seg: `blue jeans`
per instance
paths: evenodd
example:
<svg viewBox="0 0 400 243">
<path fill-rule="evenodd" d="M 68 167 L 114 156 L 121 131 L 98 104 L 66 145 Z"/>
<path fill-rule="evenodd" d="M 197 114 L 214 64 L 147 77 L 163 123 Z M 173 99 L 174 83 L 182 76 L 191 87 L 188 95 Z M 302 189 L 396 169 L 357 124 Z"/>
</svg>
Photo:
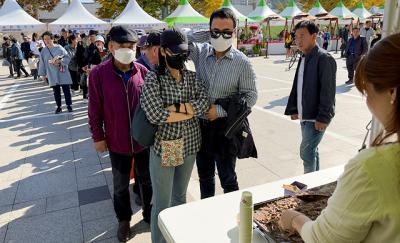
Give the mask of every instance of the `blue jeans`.
<svg viewBox="0 0 400 243">
<path fill-rule="evenodd" d="M 151 233 L 152 243 L 159 243 L 166 242 L 162 235 L 158 226 L 158 216 L 161 211 L 167 208 L 187 203 L 186 202 L 186 195 L 187 189 L 195 161 L 195 154 L 184 158 L 184 164 L 176 167 L 161 167 L 161 157 L 156 154 L 152 147 L 150 150 L 150 173 L 153 189 L 153 193 L 151 219 Z"/>
<path fill-rule="evenodd" d="M 318 171 L 320 167 L 319 154 L 318 150 L 318 146 L 322 139 L 325 132 L 321 132 L 315 129 L 315 122 L 303 121 L 302 123 L 301 121 L 302 140 L 300 148 L 300 156 L 303 161 L 304 167 L 304 173 L 308 173 Z"/>
</svg>

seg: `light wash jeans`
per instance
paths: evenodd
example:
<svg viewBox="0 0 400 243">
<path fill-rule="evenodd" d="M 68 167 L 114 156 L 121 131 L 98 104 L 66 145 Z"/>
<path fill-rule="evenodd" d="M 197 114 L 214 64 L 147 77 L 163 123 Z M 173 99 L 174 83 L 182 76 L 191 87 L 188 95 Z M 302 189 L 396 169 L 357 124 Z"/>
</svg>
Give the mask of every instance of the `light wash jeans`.
<svg viewBox="0 0 400 243">
<path fill-rule="evenodd" d="M 161 157 L 157 155 L 152 147 L 150 150 L 150 173 L 153 189 L 153 193 L 151 217 L 151 233 L 152 243 L 162 243 L 166 242 L 158 226 L 158 216 L 161 211 L 167 208 L 187 203 L 186 202 L 186 195 L 187 189 L 193 168 L 195 161 L 195 154 L 184 158 L 184 164 L 176 167 L 161 167 Z"/>
<path fill-rule="evenodd" d="M 304 169 L 304 174 L 312 172 L 318 171 L 320 167 L 320 162 L 319 157 L 318 146 L 322 139 L 325 132 L 320 132 L 315 129 L 315 122 L 303 121 L 301 122 L 302 140 L 300 150 L 300 156 L 303 161 Z"/>
</svg>

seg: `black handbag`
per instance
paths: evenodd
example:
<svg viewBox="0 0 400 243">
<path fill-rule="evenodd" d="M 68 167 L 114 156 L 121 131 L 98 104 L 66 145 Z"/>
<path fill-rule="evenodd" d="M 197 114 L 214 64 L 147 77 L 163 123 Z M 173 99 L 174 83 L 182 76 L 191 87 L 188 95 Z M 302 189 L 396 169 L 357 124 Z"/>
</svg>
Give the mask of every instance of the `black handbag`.
<svg viewBox="0 0 400 243">
<path fill-rule="evenodd" d="M 158 126 L 155 125 L 150 123 L 144 111 L 139 103 L 136 108 L 132 122 L 131 129 L 131 135 L 139 144 L 143 146 L 148 147 L 154 144 L 155 136 L 156 131 L 157 133 Z"/>
</svg>

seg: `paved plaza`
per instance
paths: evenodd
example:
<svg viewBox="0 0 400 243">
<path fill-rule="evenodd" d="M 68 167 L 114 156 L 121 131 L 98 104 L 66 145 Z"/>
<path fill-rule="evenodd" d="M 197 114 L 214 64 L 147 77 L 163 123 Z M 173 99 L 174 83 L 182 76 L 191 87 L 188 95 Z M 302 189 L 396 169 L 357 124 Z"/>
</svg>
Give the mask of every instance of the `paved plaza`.
<svg viewBox="0 0 400 243">
<path fill-rule="evenodd" d="M 41 242 L 73 243 L 78 242 L 118 242 L 116 236 L 118 224 L 113 210 L 112 197 L 113 192 L 111 166 L 108 154 L 99 154 L 94 150 L 87 122 L 87 106 L 78 95 L 74 97 L 74 113 L 54 114 L 55 106 L 52 90 L 41 82 L 28 78 L 18 80 L 7 79 L 8 69 L 0 66 L 0 243 Z M 251 59 L 257 74 L 259 99 L 250 117 L 250 121 L 259 155 L 258 159 L 238 160 L 237 169 L 240 187 L 245 188 L 301 174 L 303 173 L 303 166 L 299 156 L 299 146 L 301 137 L 299 123 L 291 120 L 283 115 L 293 80 L 295 70 L 287 71 L 288 62 L 282 61 L 284 56 L 273 56 L 269 58 L 259 57 Z M 336 107 L 336 114 L 320 146 L 321 163 L 322 169 L 343 164 L 356 155 L 366 132 L 365 127 L 371 117 L 364 100 L 354 86 L 346 86 L 347 74 L 345 67 L 345 61 L 334 54 L 338 64 Z M 141 210 L 132 199 L 134 215 L 131 225 L 133 237 L 129 242 L 142 243 L 150 242 L 149 226 L 142 221 Z M 189 202 L 199 200 L 200 196 L 197 171 L 195 166 L 189 186 L 188 197 Z M 216 192 L 222 193 L 219 184 Z"/>
</svg>

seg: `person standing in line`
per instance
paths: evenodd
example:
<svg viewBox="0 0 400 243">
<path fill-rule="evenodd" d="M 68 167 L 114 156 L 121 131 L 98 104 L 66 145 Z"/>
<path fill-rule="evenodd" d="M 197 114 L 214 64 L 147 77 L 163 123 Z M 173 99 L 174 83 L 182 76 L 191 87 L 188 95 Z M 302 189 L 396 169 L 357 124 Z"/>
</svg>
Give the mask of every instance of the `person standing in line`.
<svg viewBox="0 0 400 243">
<path fill-rule="evenodd" d="M 365 37 L 361 37 L 359 29 L 356 27 L 354 27 L 352 32 L 352 36 L 349 40 L 348 45 L 346 51 L 346 65 L 348 72 L 348 80 L 344 83 L 348 85 L 354 84 L 353 83 L 354 72 L 357 66 L 360 59 L 368 50 L 368 44 Z"/>
<path fill-rule="evenodd" d="M 17 73 L 17 79 L 21 78 L 21 71 L 24 72 L 25 76 L 25 77 L 29 77 L 29 75 L 24 66 L 22 62 L 24 58 L 21 48 L 19 44 L 15 38 L 12 38 L 11 41 L 12 42 L 11 53 L 12 59 L 15 66 L 15 70 Z"/>
<path fill-rule="evenodd" d="M 198 38 L 195 33 L 189 37 L 189 58 L 194 62 L 198 78 L 204 81 L 208 90 L 209 102 L 209 109 L 200 119 L 200 125 L 203 139 L 202 146 L 197 155 L 196 161 L 200 182 L 201 199 L 215 196 L 215 171 L 217 170 L 221 185 L 225 193 L 233 192 L 239 189 L 239 186 L 235 169 L 236 165 L 237 155 L 232 154 L 228 147 L 232 147 L 231 140 L 227 141 L 226 137 L 220 132 L 227 119 L 227 111 L 223 109 L 221 105 L 215 104 L 218 99 L 228 98 L 238 94 L 242 95 L 248 107 L 253 107 L 256 103 L 258 95 L 256 85 L 256 76 L 250 60 L 240 51 L 232 47 L 234 35 L 236 28 L 237 19 L 233 11 L 227 8 L 222 8 L 214 11 L 210 18 L 210 31 L 206 36 L 202 36 L 204 32 L 199 32 Z M 223 144 L 216 141 L 225 141 Z M 200 40 L 202 43 L 195 42 Z"/>
<path fill-rule="evenodd" d="M 146 67 L 150 71 L 156 71 L 156 67 L 158 66 L 159 62 L 160 37 L 162 35 L 158 32 L 152 32 L 147 35 L 141 37 L 139 41 L 138 45 L 141 51 L 140 56 L 136 61 L 136 62 L 141 64 Z M 141 198 L 141 193 L 139 185 L 135 179 L 135 183 L 133 187 L 133 191 L 135 195 L 135 203 L 141 206 L 143 202 L 142 202 Z M 137 166 L 135 166 L 134 171 L 134 177 L 138 179 L 141 175 L 139 170 L 137 170 Z M 150 198 L 153 195 L 149 195 Z M 144 195 L 145 197 L 148 195 Z M 148 173 L 150 172 L 145 172 Z"/>
<path fill-rule="evenodd" d="M 160 37 L 161 34 L 157 32 L 152 32 L 143 38 L 141 45 L 141 54 L 139 58 L 135 61 L 143 65 L 150 71 L 155 71 L 157 66 L 159 62 Z"/>
<path fill-rule="evenodd" d="M 372 22 L 371 20 L 367 20 L 365 24 L 365 27 L 361 28 L 360 29 L 360 36 L 365 38 L 367 43 L 367 48 L 369 49 L 371 42 L 375 34 L 375 32 L 373 28 L 372 27 Z"/>
<path fill-rule="evenodd" d="M 165 241 L 158 226 L 158 215 L 164 209 L 186 203 L 186 193 L 196 156 L 201 146 L 201 133 L 197 117 L 203 115 L 208 109 L 208 99 L 206 89 L 203 83 L 196 78 L 196 73 L 185 69 L 185 62 L 188 57 L 188 42 L 186 34 L 177 29 L 168 29 L 161 34 L 160 62 L 156 72 L 150 72 L 146 77 L 141 98 L 141 106 L 149 121 L 158 127 L 155 139 L 154 145 L 150 147 L 150 172 L 153 189 L 153 206 L 151 216 L 151 237 L 153 243 L 161 243 Z"/>
<path fill-rule="evenodd" d="M 318 146 L 321 141 L 326 130 L 334 116 L 335 112 L 336 79 L 337 65 L 335 59 L 326 51 L 320 48 L 316 43 L 318 28 L 313 21 L 302 21 L 295 26 L 296 36 L 296 43 L 298 47 L 304 54 L 301 58 L 299 62 L 287 106 L 284 114 L 290 116 L 292 120 L 300 120 L 302 136 L 302 141 L 300 147 L 300 156 L 303 161 L 304 169 L 304 173 L 308 173 L 320 170 L 320 164 Z"/>
<path fill-rule="evenodd" d="M 349 33 L 350 27 L 349 25 L 345 25 L 340 31 L 341 45 L 341 58 L 343 58 L 345 57 L 345 53 L 348 43 L 349 37 Z"/>
<path fill-rule="evenodd" d="M 87 73 L 86 75 L 86 73 L 87 63 L 85 55 L 87 47 L 86 43 L 87 39 L 86 35 L 87 34 L 83 33 L 80 35 L 81 41 L 78 42 L 76 50 L 76 58 L 78 66 L 78 71 L 80 80 L 79 82 L 82 93 L 84 103 L 85 102 L 87 102 L 88 98 Z"/>
<path fill-rule="evenodd" d="M 33 53 L 32 51 L 29 55 L 28 60 L 29 67 L 34 78 L 34 80 L 37 80 L 38 78 L 38 69 L 37 69 L 39 61 L 39 57 L 38 59 Z"/>
<path fill-rule="evenodd" d="M 65 48 L 68 44 L 68 36 L 69 36 L 67 31 L 63 28 L 61 31 L 61 36 L 59 40 L 58 39 L 58 44 Z"/>
<path fill-rule="evenodd" d="M 23 40 L 24 40 L 21 44 L 21 50 L 23 53 L 24 58 L 27 62 L 28 61 L 29 55 L 31 51 L 30 48 L 30 39 L 29 37 L 24 35 Z"/>
<path fill-rule="evenodd" d="M 10 41 L 10 37 L 6 36 L 4 36 L 3 39 L 4 41 L 2 45 L 3 55 L 3 56 L 7 61 L 9 66 L 9 70 L 10 76 L 9 74 L 8 78 L 13 78 L 14 76 L 14 66 L 12 58 L 11 49 L 12 46 Z"/>
<path fill-rule="evenodd" d="M 72 105 L 72 101 L 70 89 L 70 85 L 72 84 L 72 81 L 68 67 L 70 61 L 70 57 L 65 49 L 61 46 L 57 44 L 54 44 L 54 40 L 53 36 L 51 32 L 44 32 L 42 35 L 42 39 L 44 40 L 45 46 L 41 51 L 39 68 L 38 75 L 48 79 L 49 85 L 53 90 L 54 96 L 56 102 L 57 108 L 55 112 L 57 114 L 62 113 L 61 102 L 61 88 L 63 91 L 68 112 L 73 112 Z"/>
<path fill-rule="evenodd" d="M 328 49 L 330 42 L 331 38 L 331 34 L 328 29 L 329 28 L 325 27 L 323 37 L 323 49 L 328 50 Z"/>
<path fill-rule="evenodd" d="M 139 102 L 141 91 L 147 71 L 146 67 L 134 62 L 136 44 L 138 40 L 137 34 L 123 26 L 115 26 L 111 28 L 108 36 L 109 42 L 108 47 L 113 56 L 112 58 L 98 65 L 90 72 L 89 79 L 89 90 L 90 94 L 88 107 L 89 113 L 89 124 L 96 151 L 100 153 L 109 151 L 111 162 L 113 178 L 113 198 L 114 208 L 119 225 L 117 235 L 119 241 L 124 242 L 128 241 L 130 237 L 130 223 L 133 212 L 131 207 L 130 200 L 129 186 L 132 161 L 134 159 L 137 166 L 145 172 L 149 165 L 149 154 L 148 150 L 138 144 L 130 135 L 131 123 L 136 108 Z M 140 179 L 141 192 L 145 192 L 151 189 L 150 175 L 143 173 L 142 172 Z M 150 203 L 143 203 L 143 220 L 149 224 L 151 208 L 144 208 Z M 145 200 L 151 201 L 151 198 L 146 198 Z"/>
<path fill-rule="evenodd" d="M 72 81 L 71 90 L 72 90 L 72 94 L 75 95 L 75 92 L 79 91 L 79 87 L 80 77 L 78 70 L 78 63 L 76 53 L 77 49 L 78 41 L 77 37 L 74 35 L 70 35 L 68 38 L 68 45 L 65 46 L 65 49 L 71 59 L 68 66 Z"/>
<path fill-rule="evenodd" d="M 96 48 L 94 49 L 92 53 L 89 54 L 88 64 L 89 70 L 94 68 L 95 66 L 100 64 L 106 57 L 108 54 L 108 52 L 106 48 L 105 47 L 105 40 L 103 36 L 101 35 L 97 35 L 96 37 L 95 44 Z"/>
</svg>

